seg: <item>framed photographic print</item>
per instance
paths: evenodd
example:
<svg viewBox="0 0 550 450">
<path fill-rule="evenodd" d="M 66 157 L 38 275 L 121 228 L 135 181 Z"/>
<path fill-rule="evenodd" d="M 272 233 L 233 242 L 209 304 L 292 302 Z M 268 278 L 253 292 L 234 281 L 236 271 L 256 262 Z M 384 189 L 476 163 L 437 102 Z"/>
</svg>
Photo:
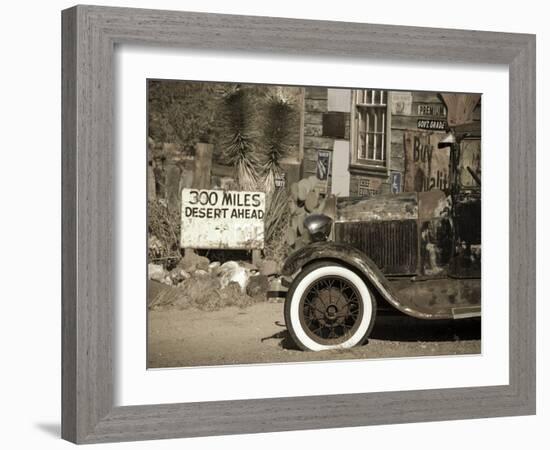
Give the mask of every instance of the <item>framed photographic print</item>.
<svg viewBox="0 0 550 450">
<path fill-rule="evenodd" d="M 535 413 L 535 38 L 531 35 L 84 6 L 63 10 L 63 438 L 79 443 L 216 435 L 529 414 Z"/>
</svg>

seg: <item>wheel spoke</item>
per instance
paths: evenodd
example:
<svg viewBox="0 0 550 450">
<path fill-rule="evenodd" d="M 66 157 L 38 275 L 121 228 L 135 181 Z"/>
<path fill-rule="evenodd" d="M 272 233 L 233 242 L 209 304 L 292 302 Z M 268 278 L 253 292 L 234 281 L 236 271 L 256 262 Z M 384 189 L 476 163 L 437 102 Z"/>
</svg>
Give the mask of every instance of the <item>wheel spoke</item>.
<svg viewBox="0 0 550 450">
<path fill-rule="evenodd" d="M 319 309 L 316 305 L 317 302 L 314 300 L 321 300 L 317 297 L 312 298 L 314 299 L 305 298 L 307 299 L 304 302 L 304 304 L 323 313 L 324 313 L 324 310 Z"/>
<path fill-rule="evenodd" d="M 358 322 L 362 309 L 361 299 L 354 285 L 349 282 L 344 278 L 337 276 L 328 276 L 319 279 L 312 283 L 302 296 L 302 309 L 303 323 L 313 338 L 321 343 L 339 342 L 347 336 L 353 334 Z"/>
</svg>

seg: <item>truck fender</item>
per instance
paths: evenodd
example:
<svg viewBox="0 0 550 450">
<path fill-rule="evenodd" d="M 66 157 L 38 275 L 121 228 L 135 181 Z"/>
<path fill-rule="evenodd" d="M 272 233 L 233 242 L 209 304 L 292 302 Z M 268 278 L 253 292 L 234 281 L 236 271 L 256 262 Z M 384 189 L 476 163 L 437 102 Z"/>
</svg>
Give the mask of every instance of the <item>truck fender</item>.
<svg viewBox="0 0 550 450">
<path fill-rule="evenodd" d="M 302 268 L 313 262 L 327 260 L 331 260 L 346 266 L 357 272 L 378 294 L 392 306 L 404 313 L 417 318 L 432 319 L 431 315 L 419 311 L 410 305 L 404 304 L 397 298 L 385 276 L 373 261 L 365 254 L 356 248 L 346 244 L 331 242 L 315 242 L 299 249 L 293 253 L 286 259 L 281 272 L 286 281 L 289 285 Z"/>
</svg>

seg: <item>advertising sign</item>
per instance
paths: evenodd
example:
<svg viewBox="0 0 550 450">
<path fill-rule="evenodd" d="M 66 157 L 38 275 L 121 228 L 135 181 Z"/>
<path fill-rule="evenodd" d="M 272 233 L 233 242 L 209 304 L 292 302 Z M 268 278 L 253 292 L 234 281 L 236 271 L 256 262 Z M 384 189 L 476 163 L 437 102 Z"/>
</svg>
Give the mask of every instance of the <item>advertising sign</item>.
<svg viewBox="0 0 550 450">
<path fill-rule="evenodd" d="M 391 172 L 390 175 L 390 185 L 391 193 L 400 193 L 402 190 L 402 176 L 401 172 Z"/>
<path fill-rule="evenodd" d="M 358 196 L 364 196 L 368 197 L 378 195 L 380 192 L 382 184 L 382 180 L 379 178 L 361 178 L 358 183 Z"/>
<path fill-rule="evenodd" d="M 186 189 L 182 189 L 181 232 L 181 238 L 180 243 L 182 248 L 211 249 L 262 249 L 264 245 L 265 194 L 260 192 L 211 190 L 201 189 Z"/>
<path fill-rule="evenodd" d="M 467 139 L 461 142 L 461 157 L 459 167 L 461 186 L 467 188 L 479 187 L 478 183 L 472 174 L 477 175 L 478 179 L 481 177 L 481 143 L 480 139 Z"/>
<path fill-rule="evenodd" d="M 446 117 L 447 112 L 445 106 L 442 104 L 417 104 L 417 115 L 420 116 Z"/>
<path fill-rule="evenodd" d="M 285 188 L 286 186 L 286 173 L 284 172 L 280 172 L 275 175 L 274 184 L 276 188 L 281 189 Z"/>
<path fill-rule="evenodd" d="M 410 116 L 412 109 L 412 92 L 391 92 L 391 110 L 392 114 L 397 115 L 405 115 Z"/>
<path fill-rule="evenodd" d="M 317 166 L 316 175 L 319 180 L 323 181 L 327 181 L 330 168 L 330 162 L 331 152 L 322 150 L 317 151 Z"/>
<path fill-rule="evenodd" d="M 436 130 L 445 131 L 447 128 L 447 124 L 446 120 L 428 119 L 418 119 L 417 122 L 417 128 L 421 129 L 432 130 Z"/>
<path fill-rule="evenodd" d="M 449 147 L 439 149 L 437 143 L 446 135 L 442 133 L 417 132 L 409 131 L 404 133 L 405 153 L 405 168 L 403 192 L 419 192 L 437 189 L 444 190 L 448 188 L 450 184 L 449 173 Z"/>
</svg>

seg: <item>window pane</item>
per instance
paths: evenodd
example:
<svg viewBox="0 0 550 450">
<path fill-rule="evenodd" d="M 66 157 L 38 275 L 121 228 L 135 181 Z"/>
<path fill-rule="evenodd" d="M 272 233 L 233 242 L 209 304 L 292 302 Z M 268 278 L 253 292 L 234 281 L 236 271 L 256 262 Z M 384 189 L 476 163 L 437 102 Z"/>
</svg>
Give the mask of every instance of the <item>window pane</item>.
<svg viewBox="0 0 550 450">
<path fill-rule="evenodd" d="M 358 158 L 363 159 L 367 158 L 366 157 L 365 138 L 365 133 L 360 133 L 358 137 Z"/>
<path fill-rule="evenodd" d="M 382 133 L 381 136 L 381 160 L 385 160 L 385 133 Z"/>
<path fill-rule="evenodd" d="M 367 137 L 368 150 L 367 157 L 369 159 L 374 159 L 374 138 L 373 134 L 369 133 L 368 132 Z"/>
<path fill-rule="evenodd" d="M 378 111 L 379 115 L 378 124 L 378 131 L 382 133 L 385 131 L 385 113 L 384 109 L 380 108 Z"/>
<path fill-rule="evenodd" d="M 363 110 L 359 108 L 358 113 L 357 119 L 358 121 L 358 129 L 359 133 L 363 133 L 366 131 L 365 126 L 365 117 L 364 119 L 365 114 Z"/>
<path fill-rule="evenodd" d="M 384 135 L 379 134 L 378 136 L 377 134 L 376 147 L 376 155 L 375 159 L 380 160 L 384 159 L 383 158 L 382 147 L 382 136 Z"/>
<path fill-rule="evenodd" d="M 355 98 L 358 105 L 356 109 L 356 154 L 358 159 L 376 161 L 379 163 L 385 163 L 386 153 L 386 126 L 387 92 L 382 90 L 366 89 L 356 91 Z"/>
<path fill-rule="evenodd" d="M 372 132 L 374 131 L 375 117 L 375 111 L 374 113 L 373 109 L 370 108 L 368 109 L 367 110 L 367 123 L 368 127 L 367 131 Z"/>
</svg>

